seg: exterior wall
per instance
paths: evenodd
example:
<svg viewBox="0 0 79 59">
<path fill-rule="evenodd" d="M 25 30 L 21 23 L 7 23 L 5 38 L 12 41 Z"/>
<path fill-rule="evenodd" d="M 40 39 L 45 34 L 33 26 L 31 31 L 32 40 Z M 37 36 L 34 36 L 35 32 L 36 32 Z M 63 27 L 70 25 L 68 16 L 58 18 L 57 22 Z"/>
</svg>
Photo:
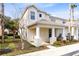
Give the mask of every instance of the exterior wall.
<svg viewBox="0 0 79 59">
<path fill-rule="evenodd" d="M 41 20 L 46 20 L 50 21 L 50 20 L 49 16 L 41 12 L 38 12 L 38 19 Z M 39 14 L 42 14 L 42 17 L 39 17 Z"/>
<path fill-rule="evenodd" d="M 42 40 L 43 41 L 48 42 L 49 40 L 48 35 L 49 37 L 49 34 L 48 29 L 44 28 L 40 28 L 40 36 Z M 35 29 L 29 29 L 27 33 L 27 37 L 29 41 L 34 41 L 35 33 L 36 33 Z"/>
<path fill-rule="evenodd" d="M 31 6 L 28 10 L 28 24 L 32 23 L 38 20 L 38 14 L 36 9 L 32 7 Z M 30 13 L 31 11 L 35 12 L 35 20 L 32 20 L 30 17 L 31 14 Z"/>
<path fill-rule="evenodd" d="M 28 23 L 28 9 L 27 11 L 24 15 L 22 19 L 21 18 L 20 23 L 22 26 L 26 26 Z"/>
<path fill-rule="evenodd" d="M 28 25 L 35 22 L 39 20 L 50 20 L 49 16 L 42 12 L 36 10 L 38 9 L 31 7 L 29 8 L 28 9 L 25 13 L 21 21 L 23 23 Z M 36 12 L 35 13 L 35 20 L 32 20 L 30 17 L 31 14 L 29 13 L 32 11 Z M 42 17 L 39 17 L 39 14 L 42 14 Z"/>
<path fill-rule="evenodd" d="M 38 19 L 40 20 L 42 20 L 40 19 L 45 20 L 45 14 L 41 12 L 38 12 Z M 42 14 L 42 17 L 39 17 L 39 14 Z"/>
<path fill-rule="evenodd" d="M 40 31 L 42 40 L 46 42 L 50 42 L 49 41 L 48 35 L 49 37 L 49 31 L 48 33 L 49 30 L 45 28 L 41 28 L 41 30 Z"/>
<path fill-rule="evenodd" d="M 30 41 L 34 41 L 35 33 L 35 29 L 28 29 L 27 34 L 27 39 Z"/>
</svg>

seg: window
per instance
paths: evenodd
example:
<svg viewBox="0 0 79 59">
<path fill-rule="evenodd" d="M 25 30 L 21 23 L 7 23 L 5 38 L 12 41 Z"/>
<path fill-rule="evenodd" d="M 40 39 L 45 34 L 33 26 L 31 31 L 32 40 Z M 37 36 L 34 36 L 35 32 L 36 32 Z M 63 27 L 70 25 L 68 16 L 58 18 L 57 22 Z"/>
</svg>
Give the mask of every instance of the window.
<svg viewBox="0 0 79 59">
<path fill-rule="evenodd" d="M 35 12 L 31 11 L 31 19 L 34 20 L 35 20 Z"/>
<path fill-rule="evenodd" d="M 49 29 L 49 38 L 52 37 L 52 29 Z"/>
<path fill-rule="evenodd" d="M 39 17 L 42 17 L 42 14 L 39 14 Z"/>
</svg>

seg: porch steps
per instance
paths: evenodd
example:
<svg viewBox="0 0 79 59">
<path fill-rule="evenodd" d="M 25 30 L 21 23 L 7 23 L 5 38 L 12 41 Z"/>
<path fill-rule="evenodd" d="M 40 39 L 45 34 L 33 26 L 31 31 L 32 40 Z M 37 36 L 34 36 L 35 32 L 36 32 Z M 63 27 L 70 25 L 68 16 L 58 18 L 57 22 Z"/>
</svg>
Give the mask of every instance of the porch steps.
<svg viewBox="0 0 79 59">
<path fill-rule="evenodd" d="M 48 46 L 49 44 L 49 43 L 42 41 L 41 46 Z M 31 44 L 34 45 L 35 45 L 34 41 L 30 41 Z"/>
<path fill-rule="evenodd" d="M 49 43 L 42 41 L 42 46 L 48 46 L 49 44 Z"/>
</svg>

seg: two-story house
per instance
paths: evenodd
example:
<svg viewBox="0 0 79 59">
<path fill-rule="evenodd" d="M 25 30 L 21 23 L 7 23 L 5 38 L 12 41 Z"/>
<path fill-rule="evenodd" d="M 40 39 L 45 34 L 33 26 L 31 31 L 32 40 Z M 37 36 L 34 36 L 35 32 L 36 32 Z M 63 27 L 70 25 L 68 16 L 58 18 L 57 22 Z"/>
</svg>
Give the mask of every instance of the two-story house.
<svg viewBox="0 0 79 59">
<path fill-rule="evenodd" d="M 19 29 L 21 36 L 24 40 L 26 40 L 30 43 L 36 46 L 37 47 L 41 46 L 41 44 L 42 46 L 44 42 L 47 43 L 53 44 L 53 42 L 57 40 L 56 39 L 61 33 L 64 41 L 65 39 L 66 41 L 66 37 L 67 33 L 71 32 L 70 33 L 74 36 L 74 38 L 78 40 L 79 35 L 78 37 L 79 32 L 77 31 L 79 30 L 78 27 L 79 29 L 78 25 L 78 21 L 76 22 L 77 21 L 73 22 L 72 21 L 72 25 L 70 21 L 66 21 L 66 19 L 64 19 L 52 16 L 49 14 L 40 10 L 36 7 L 33 5 L 27 7 L 22 15 L 21 19 L 19 21 Z"/>
</svg>

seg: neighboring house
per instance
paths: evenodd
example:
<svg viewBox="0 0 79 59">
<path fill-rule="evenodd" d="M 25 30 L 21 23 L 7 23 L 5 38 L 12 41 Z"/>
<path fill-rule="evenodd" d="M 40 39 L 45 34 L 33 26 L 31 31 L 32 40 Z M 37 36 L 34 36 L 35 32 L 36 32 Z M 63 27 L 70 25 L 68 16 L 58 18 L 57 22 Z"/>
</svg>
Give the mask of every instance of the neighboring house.
<svg viewBox="0 0 79 59">
<path fill-rule="evenodd" d="M 7 34 L 9 34 L 9 29 L 5 28 L 7 29 L 4 29 L 4 33 Z"/>
<path fill-rule="evenodd" d="M 41 46 L 43 42 L 46 42 L 52 44 L 50 43 L 54 44 L 52 43 L 57 40 L 56 39 L 61 33 L 63 37 L 63 40 L 66 40 L 66 37 L 68 33 L 72 33 L 70 34 L 74 36 L 74 39 L 78 40 L 79 36 L 78 37 L 79 33 L 79 22 L 78 24 L 79 21 L 72 21 L 72 24 L 70 21 L 66 21 L 66 19 L 64 19 L 52 16 L 48 14 L 47 13 L 40 10 L 33 5 L 32 5 L 28 7 L 27 7 L 22 15 L 21 19 L 19 21 L 19 28 L 20 34 L 23 39 L 28 41 L 29 43 L 33 44 L 37 47 Z M 71 24 L 71 29 L 70 27 Z"/>
</svg>

